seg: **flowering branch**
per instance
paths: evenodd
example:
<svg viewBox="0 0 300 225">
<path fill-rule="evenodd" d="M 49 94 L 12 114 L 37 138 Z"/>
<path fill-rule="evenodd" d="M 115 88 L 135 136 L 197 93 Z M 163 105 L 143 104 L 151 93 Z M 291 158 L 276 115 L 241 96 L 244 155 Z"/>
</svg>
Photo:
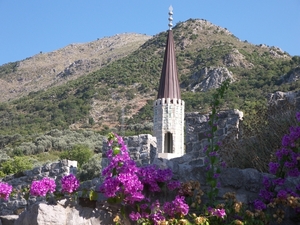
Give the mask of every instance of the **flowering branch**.
<svg viewBox="0 0 300 225">
<path fill-rule="evenodd" d="M 218 194 L 217 180 L 221 171 L 220 168 L 220 164 L 218 152 L 219 148 L 219 143 L 215 143 L 215 132 L 217 131 L 217 127 L 218 113 L 220 106 L 220 101 L 224 96 L 225 92 L 228 88 L 230 80 L 225 80 L 217 90 L 217 91 L 213 96 L 213 100 L 211 104 L 212 110 L 211 114 L 209 115 L 209 119 L 208 123 L 210 127 L 208 134 L 208 140 L 209 144 L 204 150 L 207 157 L 208 163 L 207 167 L 206 180 L 210 188 L 208 192 L 209 204 L 212 205 L 215 201 Z"/>
</svg>

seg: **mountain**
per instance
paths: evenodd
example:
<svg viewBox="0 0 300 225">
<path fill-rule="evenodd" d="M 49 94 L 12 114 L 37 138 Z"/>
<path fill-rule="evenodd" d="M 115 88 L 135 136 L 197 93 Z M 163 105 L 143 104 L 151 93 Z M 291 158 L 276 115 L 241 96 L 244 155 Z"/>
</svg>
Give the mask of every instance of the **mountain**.
<svg viewBox="0 0 300 225">
<path fill-rule="evenodd" d="M 11 100 L 27 95 L 31 92 L 49 88 L 53 86 L 58 86 L 67 82 L 67 81 L 76 79 L 79 77 L 98 70 L 108 64 L 133 52 L 142 44 L 151 38 L 151 36 L 131 33 L 124 33 L 110 37 L 106 37 L 92 42 L 79 44 L 71 44 L 61 49 L 47 53 L 41 53 L 21 61 L 6 64 L 0 67 L 0 87 L 1 91 L 0 96 L 0 102 Z"/>
<path fill-rule="evenodd" d="M 82 45 L 71 45 L 54 53 L 40 54 L 20 62 L 7 64 L 0 67 L 0 78 L 6 92 L 2 94 L 0 108 L 0 134 L 28 134 L 44 132 L 51 129 L 91 129 L 105 133 L 112 128 L 120 131 L 125 130 L 130 133 L 151 132 L 152 112 L 152 103 L 156 96 L 163 61 L 164 49 L 166 42 L 166 32 L 162 32 L 152 37 L 136 35 L 136 41 L 129 42 L 120 41 L 119 47 L 114 47 L 110 55 L 110 44 L 104 44 L 106 53 L 101 56 L 94 54 L 96 43 L 112 43 L 111 38 L 126 38 L 126 36 L 117 36 Z M 178 23 L 173 29 L 176 51 L 178 71 L 182 93 L 182 98 L 186 103 L 186 112 L 197 111 L 204 113 L 209 111 L 213 92 L 223 80 L 230 78 L 232 83 L 225 98 L 226 105 L 223 107 L 237 108 L 245 112 L 245 116 L 255 113 L 256 108 L 266 104 L 266 98 L 268 94 L 277 91 L 291 91 L 300 90 L 299 76 L 300 56 L 291 56 L 277 47 L 270 47 L 263 44 L 256 45 L 240 40 L 226 29 L 201 19 L 191 19 L 184 22 Z M 27 60 L 31 61 L 27 67 L 20 68 Z M 52 60 L 45 60 L 53 55 L 57 55 Z M 64 57 L 69 51 L 73 52 L 70 56 Z M 15 91 L 8 87 L 15 84 Z M 57 63 L 54 71 L 54 61 L 63 63 Z M 136 43 L 135 47 L 127 47 Z M 36 69 L 37 61 L 40 66 Z M 22 85 L 17 89 L 18 83 Z"/>
</svg>

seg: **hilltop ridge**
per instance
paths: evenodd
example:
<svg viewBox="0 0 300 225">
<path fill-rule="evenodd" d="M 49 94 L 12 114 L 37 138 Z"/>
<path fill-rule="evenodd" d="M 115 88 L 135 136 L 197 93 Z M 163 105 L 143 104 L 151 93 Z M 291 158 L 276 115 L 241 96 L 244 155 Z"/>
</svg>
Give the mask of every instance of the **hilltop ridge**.
<svg viewBox="0 0 300 225">
<path fill-rule="evenodd" d="M 0 102 L 14 99 L 28 94 L 33 91 L 36 91 L 63 84 L 70 80 L 74 80 L 81 76 L 95 71 L 112 62 L 129 54 L 137 49 L 137 48 L 151 37 L 146 35 L 133 33 L 125 33 L 121 34 L 117 34 L 113 36 L 100 39 L 87 43 L 79 43 L 71 44 L 63 48 L 47 53 L 40 53 L 33 56 L 17 62 L 5 64 L 0 67 L 0 87 L 1 91 L 0 96 Z"/>
</svg>

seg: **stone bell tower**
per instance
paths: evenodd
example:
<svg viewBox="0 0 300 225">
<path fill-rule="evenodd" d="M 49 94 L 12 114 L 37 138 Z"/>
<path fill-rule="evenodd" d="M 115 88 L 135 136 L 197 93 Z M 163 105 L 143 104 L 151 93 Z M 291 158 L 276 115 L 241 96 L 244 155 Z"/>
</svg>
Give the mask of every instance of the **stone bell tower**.
<svg viewBox="0 0 300 225">
<path fill-rule="evenodd" d="M 181 100 L 181 95 L 177 72 L 177 68 L 172 27 L 173 26 L 172 21 L 173 9 L 170 5 L 169 12 L 169 27 L 164 57 L 163 67 L 162 69 L 157 99 L 154 103 L 154 135 L 157 140 L 158 157 L 169 159 L 184 155 L 184 107 L 185 105 L 183 100 Z"/>
</svg>

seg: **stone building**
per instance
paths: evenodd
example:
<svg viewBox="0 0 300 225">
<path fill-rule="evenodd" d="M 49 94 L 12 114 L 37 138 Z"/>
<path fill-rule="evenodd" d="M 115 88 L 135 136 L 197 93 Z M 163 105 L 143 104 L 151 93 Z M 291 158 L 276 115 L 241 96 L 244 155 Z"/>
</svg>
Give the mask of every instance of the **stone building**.
<svg viewBox="0 0 300 225">
<path fill-rule="evenodd" d="M 172 27 L 173 14 L 171 6 L 169 9 L 169 27 L 164 57 L 164 60 L 161 75 L 159 89 L 157 99 L 154 103 L 154 135 L 157 140 L 157 145 L 158 157 L 169 159 L 184 155 L 184 110 L 185 104 L 183 100 L 181 100 L 181 95 L 177 72 L 177 68 L 175 52 L 175 48 Z"/>
</svg>

